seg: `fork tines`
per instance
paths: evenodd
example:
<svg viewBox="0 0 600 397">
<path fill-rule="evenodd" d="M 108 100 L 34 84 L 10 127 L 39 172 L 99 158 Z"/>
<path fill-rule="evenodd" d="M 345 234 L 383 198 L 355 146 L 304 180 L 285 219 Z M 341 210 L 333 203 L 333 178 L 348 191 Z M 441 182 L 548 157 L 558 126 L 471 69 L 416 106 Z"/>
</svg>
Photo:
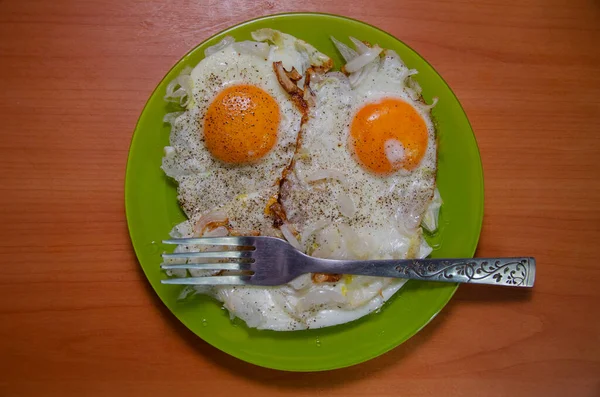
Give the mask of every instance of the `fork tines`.
<svg viewBox="0 0 600 397">
<path fill-rule="evenodd" d="M 206 270 L 214 270 L 245 271 L 250 270 L 250 264 L 255 261 L 251 258 L 253 249 L 253 243 L 250 238 L 240 237 L 210 237 L 206 238 L 188 238 L 164 240 L 163 244 L 192 245 L 217 246 L 227 246 L 239 249 L 232 251 L 211 251 L 166 253 L 162 255 L 164 260 L 175 259 L 201 259 L 214 260 L 215 262 L 200 263 L 196 262 L 192 263 L 186 263 L 162 264 L 161 268 L 165 270 L 185 269 Z M 170 279 L 168 280 L 163 280 L 163 283 L 179 284 L 178 279 Z M 191 281 L 188 277 L 187 282 Z"/>
<path fill-rule="evenodd" d="M 253 246 L 256 239 L 256 237 L 240 236 L 237 237 L 231 236 L 227 237 L 209 237 L 187 238 L 173 239 L 163 240 L 163 244 L 186 245 L 209 245 L 240 246 L 244 247 L 248 246 Z"/>
</svg>

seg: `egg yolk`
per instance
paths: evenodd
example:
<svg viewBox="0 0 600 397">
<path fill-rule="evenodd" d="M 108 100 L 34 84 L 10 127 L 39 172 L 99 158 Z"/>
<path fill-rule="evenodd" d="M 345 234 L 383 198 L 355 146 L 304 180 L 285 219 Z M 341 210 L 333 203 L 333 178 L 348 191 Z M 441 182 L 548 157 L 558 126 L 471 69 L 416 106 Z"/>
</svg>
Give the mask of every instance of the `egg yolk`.
<svg viewBox="0 0 600 397">
<path fill-rule="evenodd" d="M 263 90 L 257 87 L 249 85 L 235 85 L 227 88 L 220 92 L 210 105 L 204 118 L 204 139 L 206 147 L 215 158 L 227 163 L 240 164 L 253 162 L 265 156 L 273 147 L 276 143 L 280 118 L 279 106 L 273 97 Z"/>
<path fill-rule="evenodd" d="M 427 148 L 428 132 L 425 122 L 412 105 L 402 100 L 393 98 L 386 98 L 378 102 L 369 104 L 359 109 L 352 122 L 350 132 L 350 143 L 361 165 L 369 171 L 376 174 L 385 175 L 390 174 L 402 168 L 410 171 L 418 165 L 423 157 Z"/>
</svg>

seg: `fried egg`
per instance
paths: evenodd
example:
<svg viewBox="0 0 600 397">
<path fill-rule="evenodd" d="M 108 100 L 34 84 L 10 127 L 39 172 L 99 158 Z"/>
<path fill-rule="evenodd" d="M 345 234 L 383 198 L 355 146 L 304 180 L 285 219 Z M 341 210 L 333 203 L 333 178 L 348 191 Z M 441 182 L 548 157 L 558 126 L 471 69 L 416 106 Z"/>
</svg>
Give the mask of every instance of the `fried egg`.
<svg viewBox="0 0 600 397">
<path fill-rule="evenodd" d="M 166 149 L 161 168 L 178 183 L 178 197 L 181 207 L 192 222 L 199 225 L 194 232 L 201 235 L 205 228 L 226 223 L 238 234 L 282 235 L 272 227 L 272 221 L 264 211 L 270 199 L 278 194 L 278 181 L 294 154 L 302 113 L 279 83 L 274 71 L 273 62 L 281 61 L 290 70 L 296 69 L 300 73 L 310 66 L 320 66 L 330 60 L 306 43 L 291 36 L 269 29 L 263 29 L 253 33 L 254 41 L 235 42 L 230 36 L 206 51 L 206 57 L 192 69 L 186 71 L 167 88 L 167 99 L 176 100 L 186 107 L 184 112 L 168 115 L 167 120 L 171 122 L 170 146 Z M 204 222 L 207 217 L 214 222 Z"/>
<path fill-rule="evenodd" d="M 312 256 L 335 259 L 397 259 L 426 257 L 431 251 L 423 236 L 420 224 L 434 197 L 436 168 L 436 136 L 429 108 L 419 97 L 416 83 L 409 77 L 416 72 L 406 67 L 395 52 L 386 49 L 354 73 L 363 73 L 360 81 L 338 72 L 312 76 L 311 82 L 314 104 L 302 132 L 302 145 L 296 156 L 293 171 L 283 184 L 281 197 L 290 227 L 296 231 L 301 249 Z M 313 290 L 340 292 L 336 300 L 313 307 L 312 318 L 320 318 L 334 310 L 354 319 L 377 309 L 404 284 L 404 280 L 373 277 L 353 277 L 334 275 L 313 275 Z M 432 208 L 430 230 L 437 215 Z M 357 312 L 355 307 L 369 307 Z"/>
<path fill-rule="evenodd" d="M 352 79 L 335 72 L 316 77 L 311 85 L 315 103 L 302 133 L 302 146 L 295 159 L 293 173 L 284 185 L 284 207 L 291 225 L 299 232 L 303 249 L 310 254 L 323 254 L 323 244 L 315 243 L 315 232 L 349 227 L 363 243 L 354 255 L 364 258 L 395 258 L 418 255 L 419 251 L 413 244 L 405 242 L 407 236 L 422 242 L 420 227 L 421 220 L 434 195 L 437 158 L 435 128 L 430 115 L 431 106 L 421 101 L 414 90 L 415 83 L 410 76 L 416 72 L 406 67 L 395 52 L 387 50 L 362 67 L 369 70 L 353 88 Z M 348 255 L 347 250 L 341 250 L 342 255 Z M 426 247 L 421 254 L 428 253 Z"/>
</svg>

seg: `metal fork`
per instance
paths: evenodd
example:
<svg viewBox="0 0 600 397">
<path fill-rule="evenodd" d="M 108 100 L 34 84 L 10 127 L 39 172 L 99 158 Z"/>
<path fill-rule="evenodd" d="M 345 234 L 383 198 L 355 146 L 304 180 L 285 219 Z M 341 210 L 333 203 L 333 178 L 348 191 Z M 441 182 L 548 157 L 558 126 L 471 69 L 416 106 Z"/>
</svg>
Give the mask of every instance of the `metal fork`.
<svg viewBox="0 0 600 397">
<path fill-rule="evenodd" d="M 172 264 L 162 264 L 161 268 L 166 270 L 181 269 L 193 269 L 235 271 L 238 275 L 220 275 L 197 277 L 172 278 L 160 280 L 164 284 L 207 285 L 244 285 L 273 286 L 285 284 L 306 273 L 351 274 L 458 283 L 470 283 L 517 287 L 532 287 L 535 279 L 535 259 L 531 257 L 497 258 L 371 260 L 338 260 L 315 258 L 300 252 L 285 241 L 277 238 L 264 236 L 254 237 L 231 237 L 189 238 L 164 240 L 164 244 L 220 246 L 227 246 L 233 248 L 228 250 L 170 253 L 163 254 L 163 259 L 226 260 L 228 262 Z"/>
</svg>

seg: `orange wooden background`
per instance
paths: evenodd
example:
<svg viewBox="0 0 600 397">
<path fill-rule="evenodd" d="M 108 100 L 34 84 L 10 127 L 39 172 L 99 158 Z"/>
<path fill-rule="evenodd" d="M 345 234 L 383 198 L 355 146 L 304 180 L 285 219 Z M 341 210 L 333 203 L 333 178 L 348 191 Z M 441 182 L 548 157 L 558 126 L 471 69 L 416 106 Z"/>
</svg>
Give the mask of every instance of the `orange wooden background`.
<svg viewBox="0 0 600 397">
<path fill-rule="evenodd" d="M 393 0 L 219 1 L 117 0 L 80 1 L 0 0 L 0 396 L 139 395 L 223 395 L 258 396 L 279 394 L 351 396 L 600 396 L 600 266 L 596 249 L 600 236 L 600 6 L 599 0 L 467 0 L 459 1 Z M 538 280 L 533 292 L 462 286 L 446 309 L 416 337 L 386 355 L 359 366 L 327 373 L 295 374 L 266 370 L 238 361 L 203 343 L 175 320 L 160 304 L 140 271 L 129 242 L 124 213 L 124 172 L 132 130 L 148 96 L 165 73 L 185 52 L 214 33 L 236 23 L 259 15 L 294 10 L 338 13 L 374 24 L 406 42 L 432 63 L 454 89 L 471 121 L 481 149 L 486 183 L 485 219 L 478 256 L 536 255 L 538 262 Z"/>
</svg>

